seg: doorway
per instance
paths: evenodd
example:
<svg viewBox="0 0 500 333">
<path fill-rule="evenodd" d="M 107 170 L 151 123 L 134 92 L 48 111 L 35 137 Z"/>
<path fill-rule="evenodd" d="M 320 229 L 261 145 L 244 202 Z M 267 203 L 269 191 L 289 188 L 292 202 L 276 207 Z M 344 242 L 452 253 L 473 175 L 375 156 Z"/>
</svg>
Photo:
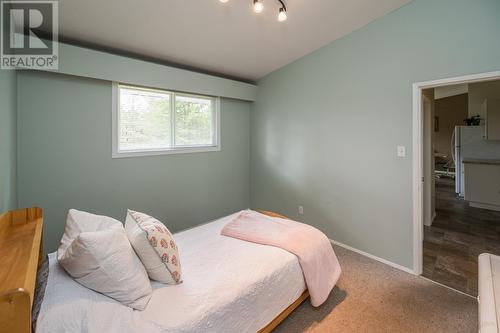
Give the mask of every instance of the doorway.
<svg viewBox="0 0 500 333">
<path fill-rule="evenodd" d="M 413 87 L 413 189 L 414 231 L 414 272 L 440 283 L 472 295 L 477 295 L 477 256 L 484 252 L 500 254 L 500 200 L 498 207 L 474 192 L 480 182 L 480 174 L 484 168 L 475 170 L 476 166 L 468 163 L 479 161 L 486 156 L 491 160 L 500 159 L 500 141 L 494 141 L 494 134 L 488 138 L 486 112 L 478 116 L 483 123 L 475 127 L 468 127 L 464 120 L 473 121 L 479 104 L 486 110 L 485 103 L 497 103 L 490 95 L 478 104 L 478 97 L 474 94 L 472 104 L 466 99 L 470 96 L 462 89 L 470 85 L 483 87 L 487 82 L 498 80 L 500 88 L 500 71 L 447 79 L 417 83 Z M 456 141 L 453 135 L 456 126 L 461 127 L 456 131 L 464 139 L 474 133 L 484 133 L 484 148 L 472 150 L 481 152 L 473 162 L 471 154 L 465 161 L 462 155 L 455 166 Z M 466 108 L 471 105 L 464 118 L 458 111 L 460 103 L 467 103 Z M 447 107 L 457 114 L 455 120 L 444 115 Z M 491 148 L 497 152 L 492 155 L 483 151 Z M 473 180 L 473 184 L 467 184 L 469 190 L 464 194 L 465 184 Z M 479 192 L 483 192 L 484 184 L 481 184 Z M 436 111 L 436 102 L 439 107 Z M 497 113 L 487 112 L 492 115 Z"/>
</svg>

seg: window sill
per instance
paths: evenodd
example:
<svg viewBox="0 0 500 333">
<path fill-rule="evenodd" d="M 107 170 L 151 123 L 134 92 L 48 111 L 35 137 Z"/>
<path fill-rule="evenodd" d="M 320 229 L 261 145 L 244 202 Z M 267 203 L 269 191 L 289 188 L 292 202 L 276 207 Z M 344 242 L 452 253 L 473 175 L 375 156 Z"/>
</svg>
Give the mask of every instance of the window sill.
<svg viewBox="0 0 500 333">
<path fill-rule="evenodd" d="M 156 150 L 150 150 L 128 151 L 112 151 L 112 158 L 123 158 L 136 157 L 157 156 L 161 155 L 184 154 L 192 153 L 215 152 L 221 150 L 220 146 L 202 146 L 198 147 L 193 147 L 179 148 Z"/>
</svg>

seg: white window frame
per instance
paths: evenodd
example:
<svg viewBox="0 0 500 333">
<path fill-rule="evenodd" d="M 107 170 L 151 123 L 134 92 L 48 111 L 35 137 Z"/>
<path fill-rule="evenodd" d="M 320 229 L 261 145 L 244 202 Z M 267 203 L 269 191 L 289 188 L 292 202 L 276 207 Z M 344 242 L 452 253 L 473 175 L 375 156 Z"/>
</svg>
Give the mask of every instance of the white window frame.
<svg viewBox="0 0 500 333">
<path fill-rule="evenodd" d="M 150 156 L 176 154 L 210 152 L 221 151 L 220 132 L 220 97 L 177 92 L 161 89 L 149 88 L 116 82 L 112 82 L 112 158 L 119 158 L 145 156 Z M 119 97 L 120 99 L 119 86 L 135 89 L 139 89 L 163 93 L 167 93 L 171 94 L 172 106 L 174 103 L 176 95 L 180 96 L 208 98 L 212 99 L 214 103 L 213 111 L 215 115 L 212 119 L 213 133 L 214 137 L 212 141 L 216 144 L 189 146 L 180 146 L 169 148 L 140 149 L 136 150 L 119 150 L 119 130 L 120 104 Z M 171 108 L 173 127 L 175 127 L 175 107 Z M 175 144 L 175 131 L 172 131 L 172 143 Z"/>
</svg>

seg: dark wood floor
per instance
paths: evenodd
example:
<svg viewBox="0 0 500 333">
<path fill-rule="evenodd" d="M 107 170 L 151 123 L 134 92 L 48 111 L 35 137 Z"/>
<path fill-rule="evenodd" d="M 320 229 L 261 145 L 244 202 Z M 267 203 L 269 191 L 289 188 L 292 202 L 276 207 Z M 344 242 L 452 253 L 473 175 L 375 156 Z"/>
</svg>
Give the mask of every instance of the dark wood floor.
<svg viewBox="0 0 500 333">
<path fill-rule="evenodd" d="M 454 190 L 454 180 L 448 179 L 441 179 L 436 181 L 436 217 L 431 227 L 424 226 L 423 259 L 423 276 L 471 295 L 477 296 L 478 255 L 485 252 L 500 255 L 500 212 L 470 207 L 466 201 L 458 199 Z"/>
</svg>

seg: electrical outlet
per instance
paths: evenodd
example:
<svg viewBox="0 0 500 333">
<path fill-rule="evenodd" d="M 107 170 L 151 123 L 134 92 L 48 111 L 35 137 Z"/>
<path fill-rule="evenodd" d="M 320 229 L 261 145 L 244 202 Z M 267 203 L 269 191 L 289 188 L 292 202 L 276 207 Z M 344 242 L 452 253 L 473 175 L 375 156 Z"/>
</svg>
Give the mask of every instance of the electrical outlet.
<svg viewBox="0 0 500 333">
<path fill-rule="evenodd" d="M 299 215 L 303 215 L 304 214 L 304 210 L 303 206 L 298 206 L 298 211 Z"/>
</svg>

